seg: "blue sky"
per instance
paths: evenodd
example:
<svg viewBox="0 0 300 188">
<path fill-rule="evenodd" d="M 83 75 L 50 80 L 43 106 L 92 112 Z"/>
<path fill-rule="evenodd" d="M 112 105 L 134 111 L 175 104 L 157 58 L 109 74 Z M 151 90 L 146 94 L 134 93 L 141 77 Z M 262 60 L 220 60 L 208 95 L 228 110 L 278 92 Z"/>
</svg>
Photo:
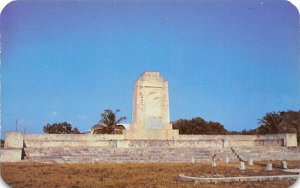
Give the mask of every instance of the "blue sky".
<svg viewBox="0 0 300 188">
<path fill-rule="evenodd" d="M 127 123 L 131 123 L 133 83 L 143 71 L 159 71 L 164 78 L 169 81 L 170 114 L 171 120 L 200 116 L 206 120 L 217 121 L 224 125 L 228 130 L 252 129 L 257 127 L 257 120 L 270 111 L 299 110 L 300 104 L 299 32 L 299 15 L 296 8 L 288 2 L 276 0 L 268 1 L 229 1 L 110 1 L 106 1 L 21 1 L 13 2 L 6 6 L 1 15 L 1 111 L 1 133 L 15 129 L 15 123 L 18 118 L 18 129 L 30 133 L 41 133 L 45 124 L 63 121 L 67 121 L 82 131 L 87 130 L 100 120 L 99 114 L 108 108 L 121 110 L 120 114 L 128 117 Z"/>
</svg>

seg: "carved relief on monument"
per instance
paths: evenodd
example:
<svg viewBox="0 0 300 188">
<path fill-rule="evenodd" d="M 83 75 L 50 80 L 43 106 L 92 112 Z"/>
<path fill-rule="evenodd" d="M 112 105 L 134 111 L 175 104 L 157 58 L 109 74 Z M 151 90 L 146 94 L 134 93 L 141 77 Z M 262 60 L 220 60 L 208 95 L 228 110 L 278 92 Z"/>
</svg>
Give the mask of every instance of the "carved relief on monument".
<svg viewBox="0 0 300 188">
<path fill-rule="evenodd" d="M 162 95 L 161 88 L 146 87 L 145 98 L 145 113 L 147 117 L 152 118 L 162 118 Z"/>
</svg>

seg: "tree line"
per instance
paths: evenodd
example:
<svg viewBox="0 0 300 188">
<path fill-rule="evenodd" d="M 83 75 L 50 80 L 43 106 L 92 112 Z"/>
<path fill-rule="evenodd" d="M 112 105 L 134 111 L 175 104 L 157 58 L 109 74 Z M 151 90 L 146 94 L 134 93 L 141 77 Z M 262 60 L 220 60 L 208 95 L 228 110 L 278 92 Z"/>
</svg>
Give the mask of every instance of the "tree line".
<svg viewBox="0 0 300 188">
<path fill-rule="evenodd" d="M 214 122 L 210 121 L 208 122 L 203 119 L 200 117 L 195 117 L 190 120 L 184 119 L 182 119 L 172 122 L 173 129 L 177 129 L 179 130 L 179 134 L 227 134 L 228 132 L 224 127 L 223 125 L 218 122 Z"/>
<path fill-rule="evenodd" d="M 72 125 L 67 122 L 57 122 L 59 123 L 48 124 L 43 127 L 43 129 L 44 133 L 53 134 L 80 134 L 80 130 L 79 132 L 78 128 L 72 128 Z"/>
<path fill-rule="evenodd" d="M 91 130 L 91 134 L 122 134 L 125 127 L 122 125 L 119 124 L 127 118 L 123 116 L 119 118 L 117 118 L 117 113 L 121 111 L 117 109 L 114 113 L 111 109 L 106 109 L 101 115 L 100 113 L 101 118 L 99 122 L 92 126 Z M 53 134 L 80 134 L 78 128 L 72 128 L 72 125 L 66 122 L 58 122 L 60 123 L 48 124 L 43 127 L 43 129 L 44 133 Z"/>
<path fill-rule="evenodd" d="M 262 119 L 258 119 L 258 123 L 259 125 L 256 129 L 248 130 L 242 130 L 241 132 L 237 132 L 235 133 L 246 134 L 251 134 L 249 135 L 256 134 L 270 134 L 291 133 L 297 133 L 297 139 L 299 144 L 300 142 L 300 111 L 295 111 L 289 110 L 287 111 L 283 111 L 266 113 Z"/>
</svg>

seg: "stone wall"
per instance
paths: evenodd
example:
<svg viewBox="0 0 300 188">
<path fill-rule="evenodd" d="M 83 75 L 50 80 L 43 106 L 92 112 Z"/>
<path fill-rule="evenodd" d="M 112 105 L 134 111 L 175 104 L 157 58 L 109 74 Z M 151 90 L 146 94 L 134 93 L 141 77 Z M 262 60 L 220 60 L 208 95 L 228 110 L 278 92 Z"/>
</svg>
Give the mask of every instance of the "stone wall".
<svg viewBox="0 0 300 188">
<path fill-rule="evenodd" d="M 21 149 L 1 149 L 1 162 L 17 162 L 22 160 L 23 152 L 23 150 Z"/>
<path fill-rule="evenodd" d="M 297 146 L 297 135 L 295 134 L 271 134 L 267 135 L 179 135 L 178 140 L 190 140 L 207 141 L 212 140 L 210 141 L 215 141 L 222 142 L 222 143 L 224 147 L 241 146 L 273 146 L 271 145 L 278 146 L 290 146 L 292 147 Z M 209 142 L 207 146 L 208 148 L 209 146 Z"/>
<path fill-rule="evenodd" d="M 5 148 L 1 149 L 1 162 L 14 162 L 21 161 L 23 156 L 24 138 L 24 136 L 22 132 L 8 132 L 6 133 L 5 134 L 5 140 L 4 147 Z"/>
<path fill-rule="evenodd" d="M 93 147 L 152 147 L 152 145 L 157 145 L 157 147 L 220 147 L 253 146 L 297 146 L 297 139 L 296 134 L 285 134 L 263 135 L 179 135 L 178 139 L 168 140 L 131 140 L 124 138 L 124 135 L 109 135 L 73 134 L 26 134 L 24 135 L 20 132 L 12 132 L 6 133 L 5 144 L 5 148 L 16 148 L 29 147 L 78 147 L 82 146 Z"/>
<path fill-rule="evenodd" d="M 148 150 L 157 149 L 161 152 L 165 150 L 172 150 L 173 155 L 178 152 L 188 149 L 190 151 L 208 148 L 216 149 L 217 150 L 234 148 L 239 147 L 255 147 L 270 148 L 275 147 L 286 148 L 284 146 L 292 147 L 297 145 L 297 139 L 296 134 L 259 135 L 179 135 L 178 139 L 166 140 L 133 140 L 127 139 L 122 135 L 102 135 L 80 134 L 26 134 L 24 135 L 20 132 L 12 132 L 6 133 L 5 142 L 5 147 L 1 152 L 1 162 L 12 162 L 20 160 L 25 156 L 36 151 L 46 151 L 50 149 L 58 149 L 60 154 L 60 149 L 66 149 L 70 152 L 70 156 L 72 156 L 74 151 L 86 150 L 89 152 L 93 148 L 100 151 L 105 150 L 113 151 L 111 157 L 118 158 L 118 156 L 113 156 L 117 149 L 123 150 L 137 151 L 142 150 L 149 153 Z M 128 153 L 124 151 L 121 155 Z M 50 158 L 53 153 L 49 153 Z M 97 159 L 97 155 L 95 152 L 95 156 Z"/>
<path fill-rule="evenodd" d="M 22 132 L 9 132 L 5 133 L 5 141 L 4 148 L 23 148 L 23 146 L 24 136 Z"/>
<path fill-rule="evenodd" d="M 124 135 L 120 134 L 97 134 L 99 135 L 93 134 L 25 134 L 24 136 L 24 140 L 27 141 L 31 140 L 42 141 L 75 141 L 73 140 L 80 141 L 78 140 L 86 141 L 90 141 L 109 140 L 122 140 L 124 139 Z"/>
</svg>

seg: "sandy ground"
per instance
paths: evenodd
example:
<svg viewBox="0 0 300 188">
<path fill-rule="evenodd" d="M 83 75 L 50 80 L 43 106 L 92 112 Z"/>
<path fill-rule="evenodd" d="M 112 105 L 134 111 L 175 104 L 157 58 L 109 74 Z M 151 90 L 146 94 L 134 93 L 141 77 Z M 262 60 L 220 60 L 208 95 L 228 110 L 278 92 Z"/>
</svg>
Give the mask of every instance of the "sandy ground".
<svg viewBox="0 0 300 188">
<path fill-rule="evenodd" d="M 144 187 L 232 187 L 287 187 L 296 181 L 291 180 L 277 181 L 253 182 L 242 182 L 219 184 L 194 184 L 179 181 L 177 177 L 179 173 L 191 176 L 204 177 L 218 177 L 241 176 L 274 175 L 291 174 L 281 171 L 280 166 L 280 161 L 272 161 L 273 167 L 273 171 L 269 172 L 265 172 L 265 164 L 270 161 L 254 162 L 253 166 L 246 165 L 246 170 L 241 172 L 238 168 L 238 162 L 224 163 L 218 162 L 216 167 L 211 167 L 210 163 L 122 163 L 108 163 L 86 164 L 53 164 L 31 163 L 1 163 L 1 176 L 8 185 L 12 187 Z M 288 168 L 300 168 L 300 161 L 287 161 Z"/>
</svg>

